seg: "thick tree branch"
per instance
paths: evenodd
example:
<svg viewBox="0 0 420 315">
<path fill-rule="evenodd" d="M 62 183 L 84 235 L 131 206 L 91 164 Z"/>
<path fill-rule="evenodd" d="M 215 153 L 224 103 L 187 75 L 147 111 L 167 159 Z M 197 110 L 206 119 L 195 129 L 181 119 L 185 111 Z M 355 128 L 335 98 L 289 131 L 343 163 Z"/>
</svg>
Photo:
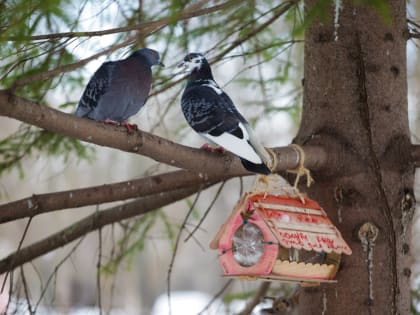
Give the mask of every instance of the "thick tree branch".
<svg viewBox="0 0 420 315">
<path fill-rule="evenodd" d="M 83 219 L 72 224 L 66 228 L 46 238 L 21 249 L 0 260 L 0 274 L 4 273 L 11 270 L 47 253 L 65 245 L 93 231 L 112 223 L 149 212 L 182 199 L 196 192 L 201 189 L 209 186 L 208 184 L 204 187 L 197 186 L 192 188 L 176 190 L 169 192 L 149 196 L 138 199 L 132 202 L 105 210 L 97 212 Z"/>
<path fill-rule="evenodd" d="M 196 173 L 182 170 L 164 174 L 110 184 L 79 189 L 35 195 L 19 200 L 5 204 L 0 205 L 0 223 L 3 223 L 27 217 L 33 217 L 40 214 L 62 209 L 74 208 L 91 205 L 142 197 L 155 194 L 183 188 L 193 187 L 231 178 L 222 174 L 214 175 L 212 174 L 205 178 Z"/>
<path fill-rule="evenodd" d="M 67 114 L 25 99 L 4 91 L 0 91 L 0 115 L 14 118 L 21 121 L 53 132 L 72 137 L 88 142 L 146 156 L 163 163 L 196 172 L 201 176 L 207 177 L 211 174 L 223 174 L 233 176 L 249 175 L 250 173 L 244 169 L 240 161 L 231 154 L 216 154 L 178 144 L 154 135 L 141 131 L 128 134 L 125 128 L 111 126 Z M 295 168 L 299 161 L 299 155 L 292 147 L 274 149 L 278 160 L 276 171 L 282 171 Z M 327 154 L 323 148 L 307 146 L 305 150 L 305 166 L 312 170 L 322 168 L 327 162 Z"/>
</svg>

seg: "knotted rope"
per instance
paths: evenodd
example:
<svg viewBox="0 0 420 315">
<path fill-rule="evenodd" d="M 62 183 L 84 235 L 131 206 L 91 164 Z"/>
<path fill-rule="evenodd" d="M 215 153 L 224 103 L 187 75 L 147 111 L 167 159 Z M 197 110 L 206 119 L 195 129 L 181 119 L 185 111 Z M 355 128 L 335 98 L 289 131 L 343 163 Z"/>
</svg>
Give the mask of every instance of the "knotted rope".
<svg viewBox="0 0 420 315">
<path fill-rule="evenodd" d="M 307 182 L 306 184 L 309 188 L 314 181 L 310 173 L 310 170 L 308 169 L 304 166 L 305 158 L 305 153 L 302 147 L 296 144 L 290 144 L 289 146 L 293 148 L 297 154 L 298 165 L 296 169 L 287 170 L 287 172 L 291 173 L 296 174 L 296 178 L 293 187 L 296 189 L 302 176 L 306 176 Z"/>
<path fill-rule="evenodd" d="M 270 161 L 266 161 L 268 167 L 273 174 L 276 169 L 277 169 L 278 159 L 277 160 L 277 155 L 271 148 L 265 147 L 265 149 L 269 155 L 270 157 Z"/>
</svg>

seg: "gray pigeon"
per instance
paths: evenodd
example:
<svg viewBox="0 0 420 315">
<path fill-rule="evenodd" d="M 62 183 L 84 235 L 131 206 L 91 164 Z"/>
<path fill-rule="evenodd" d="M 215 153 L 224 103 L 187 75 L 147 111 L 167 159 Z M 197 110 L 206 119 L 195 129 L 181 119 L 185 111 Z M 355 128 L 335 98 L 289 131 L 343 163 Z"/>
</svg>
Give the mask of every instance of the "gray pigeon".
<svg viewBox="0 0 420 315">
<path fill-rule="evenodd" d="M 160 61 L 159 53 L 152 49 L 144 48 L 138 50 L 124 60 L 112 61 L 103 63 L 95 73 L 88 83 L 80 100 L 75 114 L 80 117 L 88 118 L 97 121 L 104 121 L 110 123 L 126 125 L 128 130 L 138 127 L 127 123 L 127 119 L 135 114 L 142 108 L 146 101 L 150 91 L 152 80 L 151 66 L 156 65 L 164 66 Z"/>
<path fill-rule="evenodd" d="M 194 130 L 209 141 L 215 143 L 236 155 L 240 158 L 243 165 L 248 171 L 267 175 L 271 173 L 266 163 L 271 160 L 269 154 L 265 149 L 256 139 L 251 128 L 246 120 L 238 111 L 229 96 L 218 86 L 213 77 L 210 66 L 205 57 L 199 53 L 189 53 L 184 59 L 184 61 L 178 66 L 183 68 L 190 73 L 187 84 L 182 96 L 181 103 L 182 110 L 187 121 Z"/>
</svg>

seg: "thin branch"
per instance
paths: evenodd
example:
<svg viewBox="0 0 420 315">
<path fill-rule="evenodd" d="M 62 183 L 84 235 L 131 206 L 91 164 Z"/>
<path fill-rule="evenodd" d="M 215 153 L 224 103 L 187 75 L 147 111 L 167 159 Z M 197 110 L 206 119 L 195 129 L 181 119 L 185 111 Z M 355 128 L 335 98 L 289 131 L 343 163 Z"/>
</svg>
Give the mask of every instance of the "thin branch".
<svg viewBox="0 0 420 315">
<path fill-rule="evenodd" d="M 207 8 L 197 9 L 208 2 L 207 0 L 198 3 L 180 12 L 164 18 L 155 21 L 145 22 L 129 26 L 115 28 L 106 30 L 96 31 L 65 32 L 24 37 L 20 37 L 15 36 L 3 38 L 3 40 L 14 41 L 31 40 L 29 41 L 48 40 L 53 40 L 65 38 L 86 37 L 90 37 L 101 36 L 119 33 L 124 33 L 136 30 L 138 31 L 137 36 L 140 34 L 144 34 L 148 32 L 152 29 L 163 27 L 175 22 L 205 15 L 226 9 L 238 3 L 238 0 L 232 0 L 224 2 L 224 3 Z"/>
<path fill-rule="evenodd" d="M 79 68 L 85 65 L 91 61 L 117 50 L 123 47 L 125 47 L 137 41 L 137 36 L 133 36 L 120 43 L 93 55 L 89 57 L 74 63 L 60 66 L 54 69 L 50 70 L 31 76 L 23 78 L 19 80 L 15 81 L 10 89 L 13 90 L 18 87 L 39 81 L 43 81 L 51 78 L 66 72 L 69 72 Z"/>
<path fill-rule="evenodd" d="M 13 288 L 14 280 L 14 271 L 11 271 L 10 274 L 9 278 L 10 278 L 9 284 L 8 297 L 7 305 L 6 306 L 5 311 L 6 315 L 8 312 L 8 310 L 12 301 L 12 296 L 16 296 L 18 294 L 14 294 Z M 3 290 L 5 289 L 2 287 L 1 293 L 4 294 Z"/>
<path fill-rule="evenodd" d="M 251 300 L 247 305 L 244 310 L 239 313 L 238 315 L 248 315 L 252 314 L 253 309 L 261 302 L 262 296 L 263 298 L 266 294 L 269 288 L 271 283 L 267 281 L 261 284 L 258 290 Z"/>
<path fill-rule="evenodd" d="M 420 33 L 408 32 L 408 38 L 412 38 L 419 39 L 420 37 Z"/>
<path fill-rule="evenodd" d="M 243 177 L 241 177 L 243 176 L 239 177 L 239 197 L 238 199 L 242 197 L 244 188 Z"/>
<path fill-rule="evenodd" d="M 60 267 L 70 258 L 79 246 L 82 242 L 83 242 L 84 238 L 83 235 L 76 243 L 68 252 L 58 263 L 54 268 L 54 269 L 49 276 L 45 284 L 45 286 L 41 291 L 40 295 L 36 303 L 34 310 L 35 314 L 44 297 L 47 292 L 49 285 L 53 279 L 56 279 L 56 276 Z"/>
<path fill-rule="evenodd" d="M 71 32 L 33 36 L 28 39 L 33 40 L 41 40 L 45 39 L 49 40 L 67 37 L 98 36 L 123 32 L 127 32 L 131 30 L 138 30 L 137 34 L 130 37 L 124 41 L 87 58 L 71 64 L 60 66 L 56 68 L 39 74 L 24 78 L 15 82 L 11 88 L 13 90 L 21 86 L 35 82 L 46 80 L 63 73 L 72 71 L 81 67 L 93 60 L 136 42 L 140 36 L 146 36 L 151 34 L 163 27 L 177 20 L 189 19 L 190 18 L 207 14 L 228 8 L 237 2 L 237 0 L 231 0 L 222 4 L 211 7 L 193 11 L 199 4 L 203 4 L 208 1 L 202 1 L 191 7 L 184 10 L 177 16 L 172 16 L 156 21 L 141 23 L 133 26 L 117 28 L 110 30 L 91 32 Z"/>
<path fill-rule="evenodd" d="M 25 298 L 27 305 L 28 310 L 30 315 L 36 314 L 32 308 L 30 295 L 28 286 L 23 268 L 22 266 L 19 267 L 22 280 L 24 292 Z"/>
<path fill-rule="evenodd" d="M 164 174 L 110 184 L 72 190 L 67 190 L 59 192 L 34 195 L 12 202 L 0 205 L 0 223 L 3 223 L 27 217 L 33 217 L 37 215 L 57 210 L 79 207 L 136 198 L 177 189 L 197 186 L 212 181 L 228 179 L 228 176 L 216 175 L 218 176 L 210 175 L 205 178 L 189 171 L 180 170 Z"/>
<path fill-rule="evenodd" d="M 19 254 L 28 231 L 31 223 L 32 222 L 32 218 L 29 218 L 28 222 L 26 224 L 21 238 L 19 242 L 18 247 L 16 251 L 17 254 Z M 3 292 L 7 279 L 9 275 L 9 272 L 7 272 L 5 276 L 2 284 L 1 291 Z M 13 264 L 14 262 L 15 261 L 10 262 Z M 3 274 L 1 271 L 0 274 Z"/>
<path fill-rule="evenodd" d="M 200 176 L 207 177 L 211 174 L 222 174 L 235 176 L 252 174 L 245 170 L 239 160 L 230 153 L 216 154 L 178 144 L 143 131 L 127 133 L 126 128 L 112 126 L 67 114 L 25 99 L 5 91 L 0 91 L 0 116 L 7 116 L 50 131 L 100 145 L 119 149 L 124 151 L 147 156 L 159 162 L 185 169 L 201 174 Z M 277 160 L 276 172 L 297 168 L 299 160 L 299 155 L 292 147 L 275 148 Z M 327 161 L 328 155 L 322 147 L 307 146 L 305 150 L 305 166 L 312 170 L 316 170 L 332 161 Z"/>
<path fill-rule="evenodd" d="M 407 24 L 412 26 L 406 31 L 406 33 L 407 39 L 414 38 L 420 38 L 420 34 L 418 30 L 420 29 L 420 24 L 417 23 L 409 19 L 407 19 Z"/>
<path fill-rule="evenodd" d="M 180 241 L 181 235 L 186 226 L 188 220 L 198 201 L 201 194 L 201 189 L 197 194 L 193 202 L 184 218 L 184 219 L 179 229 L 175 242 L 171 259 L 168 267 L 167 276 L 167 289 L 168 307 L 170 314 L 171 312 L 171 277 L 174 264 Z"/>
<path fill-rule="evenodd" d="M 228 39 L 234 35 L 232 34 L 239 33 L 239 34 L 243 33 L 243 30 L 252 25 L 256 25 L 259 20 L 267 15 L 272 12 L 275 11 L 285 3 L 281 3 L 281 4 L 273 8 L 270 7 L 269 10 L 266 11 L 260 14 L 256 17 L 245 23 L 243 22 L 245 21 L 240 21 L 240 23 L 235 24 L 235 26 L 231 28 L 223 38 L 213 44 L 212 47 L 207 50 L 206 53 L 207 54 L 214 50 L 219 49 L 228 43 Z M 246 34 L 241 35 L 245 37 Z"/>
<path fill-rule="evenodd" d="M 205 211 L 203 215 L 200 219 L 198 223 L 194 228 L 188 235 L 184 240 L 184 242 L 187 242 L 194 234 L 200 227 L 201 225 L 204 221 L 208 214 L 211 210 L 220 194 L 226 182 L 225 180 L 219 187 L 216 193 L 211 202 Z"/>
<path fill-rule="evenodd" d="M 96 212 L 89 216 L 72 224 L 68 227 L 46 238 L 19 250 L 0 260 L 0 274 L 11 270 L 47 253 L 65 245 L 93 231 L 112 223 L 149 212 L 166 205 L 182 199 L 196 192 L 197 190 L 206 188 L 207 186 L 202 187 L 197 187 L 186 189 L 182 189 L 141 198 L 129 203 L 98 212 Z"/>
<path fill-rule="evenodd" d="M 192 239 L 196 245 L 200 248 L 202 252 L 205 252 L 206 250 L 206 246 L 201 243 L 199 239 L 194 236 L 192 236 Z M 187 233 L 190 233 L 191 231 L 186 225 L 185 228 L 184 228 Z M 191 225 L 191 223 L 187 223 L 187 225 Z M 207 232 L 206 230 L 205 232 Z"/>
<path fill-rule="evenodd" d="M 109 291 L 108 304 L 108 308 L 106 314 L 110 315 L 114 304 L 113 300 L 116 287 L 117 275 L 117 274 L 119 270 L 120 264 L 116 264 L 114 272 L 112 273 L 112 277 L 111 286 Z M 112 244 L 111 249 L 109 256 L 109 260 L 112 260 L 114 256 L 115 252 L 116 243 L 115 236 L 115 225 L 116 224 L 112 223 L 111 228 L 111 240 Z"/>
<path fill-rule="evenodd" d="M 224 292 L 234 281 L 234 279 L 229 279 L 225 284 L 213 297 L 208 303 L 197 315 L 203 315 L 210 307 Z"/>
<path fill-rule="evenodd" d="M 101 274 L 100 270 L 101 270 L 102 247 L 102 228 L 98 228 L 98 245 L 99 249 L 98 254 L 96 277 L 97 287 L 97 300 L 99 311 L 99 315 L 103 315 L 102 306 L 102 297 Z M 97 207 L 97 213 L 98 211 L 98 207 Z"/>
<path fill-rule="evenodd" d="M 256 35 L 257 34 L 264 30 L 273 23 L 295 5 L 298 5 L 299 0 L 292 0 L 283 3 L 279 5 L 279 9 L 274 13 L 272 17 L 252 31 L 234 41 L 225 49 L 213 59 L 213 62 L 221 59 L 226 54 Z"/>
<path fill-rule="evenodd" d="M 253 29 L 251 32 L 243 34 L 243 25 L 238 30 L 241 35 L 235 40 L 226 48 L 215 57 L 209 60 L 209 64 L 213 64 L 221 60 L 230 52 L 251 38 L 264 30 L 275 21 L 284 14 L 292 7 L 297 4 L 300 0 L 291 0 L 293 1 L 288 1 L 281 4 L 275 8 L 263 14 L 264 15 L 271 11 L 275 12 L 269 20 L 262 24 L 257 28 Z M 155 90 L 149 96 L 153 96 L 163 92 L 171 88 L 184 80 L 186 76 L 182 76 L 182 77 L 167 84 L 161 87 L 159 87 L 168 81 L 168 80 L 161 81 L 159 85 L 155 86 Z M 211 48 L 207 51 L 210 51 L 219 46 L 218 43 Z M 276 8 L 278 10 L 276 13 Z"/>
<path fill-rule="evenodd" d="M 58 53 L 64 49 L 67 45 L 71 45 L 73 40 L 68 39 L 56 45 L 52 45 L 52 47 L 47 49 L 41 49 L 41 52 L 35 55 L 32 48 L 28 44 L 27 48 L 21 50 L 19 55 L 24 53 L 26 49 L 28 53 L 23 58 L 19 58 L 7 64 L 6 69 L 8 70 L 3 71 L 3 75 L 0 77 L 0 81 L 5 80 L 12 71 L 20 65 L 24 65 L 28 61 L 38 58 L 44 55 L 50 56 L 55 53 Z M 41 44 L 43 43 L 38 43 Z"/>
</svg>

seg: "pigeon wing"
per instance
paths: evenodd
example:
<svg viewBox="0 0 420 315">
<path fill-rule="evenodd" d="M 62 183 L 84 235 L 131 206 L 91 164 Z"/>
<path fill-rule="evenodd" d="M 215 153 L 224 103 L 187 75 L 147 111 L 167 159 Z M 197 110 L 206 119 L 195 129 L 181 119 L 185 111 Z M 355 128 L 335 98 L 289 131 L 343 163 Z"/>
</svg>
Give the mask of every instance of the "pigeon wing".
<svg viewBox="0 0 420 315">
<path fill-rule="evenodd" d="M 193 129 L 207 139 L 223 147 L 242 158 L 256 164 L 264 163 L 262 158 L 256 151 L 250 140 L 254 138 L 246 121 L 243 117 L 236 109 L 232 101 L 226 93 L 222 92 L 220 94 L 213 88 L 203 85 L 197 85 L 186 89 L 181 101 L 181 106 L 187 121 Z"/>
<path fill-rule="evenodd" d="M 125 78 L 125 80 L 121 80 L 117 83 L 121 85 L 121 89 L 125 89 L 127 91 L 121 97 L 123 103 L 125 104 L 123 118 L 124 121 L 138 112 L 143 107 L 147 100 L 151 88 L 152 78 L 152 72 L 150 66 L 140 59 L 136 59 L 131 62 L 127 62 L 119 70 L 124 73 L 120 76 Z"/>
<path fill-rule="evenodd" d="M 100 120 L 93 115 L 95 108 L 97 108 L 99 102 L 101 98 L 106 92 L 109 86 L 112 76 L 113 71 L 115 66 L 115 62 L 104 62 L 98 69 L 94 74 L 88 83 L 80 100 L 76 111 L 76 115 L 80 117 L 85 117 L 96 120 Z"/>
<path fill-rule="evenodd" d="M 123 60 L 125 61 L 120 61 L 113 71 L 113 74 L 108 88 L 99 101 L 97 109 L 95 109 L 95 115 L 98 121 L 99 120 L 111 119 L 120 122 L 126 121 L 130 117 L 136 114 L 146 102 L 151 86 L 152 76 L 150 66 L 143 65 L 139 62 L 130 60 Z"/>
</svg>

